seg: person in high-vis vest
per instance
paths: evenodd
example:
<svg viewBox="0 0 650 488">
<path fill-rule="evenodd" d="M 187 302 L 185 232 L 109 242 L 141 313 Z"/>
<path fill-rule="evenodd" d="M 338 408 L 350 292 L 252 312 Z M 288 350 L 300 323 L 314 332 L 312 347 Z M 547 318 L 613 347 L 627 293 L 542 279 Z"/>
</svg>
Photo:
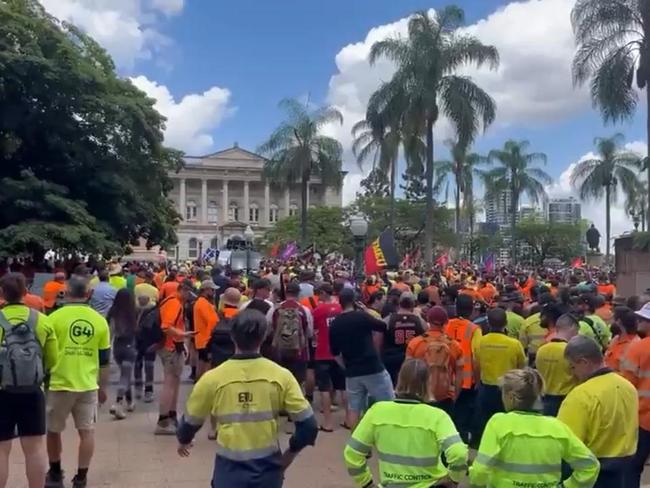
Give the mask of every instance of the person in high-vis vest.
<svg viewBox="0 0 650 488">
<path fill-rule="evenodd" d="M 454 406 L 454 421 L 464 441 L 469 442 L 470 434 L 474 427 L 474 412 L 476 393 L 475 387 L 476 381 L 473 368 L 474 358 L 479 346 L 482 335 L 481 328 L 469 320 L 474 311 L 474 302 L 470 296 L 461 294 L 456 297 L 456 313 L 458 317 L 449 320 L 445 329 L 446 335 L 457 341 L 460 345 L 463 353 L 463 361 L 464 367 L 462 388 Z"/>
<path fill-rule="evenodd" d="M 519 332 L 519 339 L 527 354 L 529 366 L 534 367 L 537 353 L 540 347 L 545 344 L 545 340 L 548 330 L 542 326 L 541 310 L 532 314 L 526 318 Z M 553 296 L 549 293 L 545 293 L 540 295 L 538 303 L 542 309 L 548 304 L 553 303 Z"/>
<path fill-rule="evenodd" d="M 638 416 L 639 403 L 636 390 L 630 382 L 617 373 L 605 366 L 601 346 L 594 339 L 579 334 L 570 340 L 565 350 L 565 357 L 569 362 L 574 375 L 581 383 L 572 390 L 563 401 L 558 414 L 558 419 L 565 423 L 581 439 L 600 461 L 601 469 L 598 480 L 594 486 L 598 488 L 624 488 L 625 476 L 630 469 L 632 457 L 636 452 L 639 421 Z"/>
<path fill-rule="evenodd" d="M 642 334 L 644 338 L 635 342 L 630 345 L 621 361 L 621 374 L 635 386 L 638 392 L 639 400 L 639 429 L 637 449 L 631 464 L 631 468 L 626 478 L 625 488 L 640 487 L 640 480 L 647 460 L 650 455 L 650 303 L 646 303 L 636 314 L 638 331 Z"/>
<path fill-rule="evenodd" d="M 182 458 L 189 455 L 193 439 L 207 417 L 214 416 L 218 422 L 217 445 L 212 487 L 245 488 L 253 486 L 276 488 L 282 487 L 285 470 L 305 446 L 314 445 L 318 430 L 317 424 L 311 407 L 303 395 L 299 385 L 291 373 L 260 355 L 260 346 L 267 334 L 267 319 L 258 310 L 244 310 L 233 320 L 231 334 L 235 347 L 235 355 L 218 367 L 209 371 L 202 376 L 194 387 L 187 402 L 186 411 L 177 430 L 178 452 Z M 278 443 L 279 414 L 281 410 L 288 412 L 295 425 L 295 432 L 289 440 L 289 448 L 283 454 Z"/>
<path fill-rule="evenodd" d="M 507 413 L 497 413 L 489 421 L 484 432 L 477 455 L 469 471 L 470 484 L 472 488 L 487 487 L 538 487 L 591 488 L 596 481 L 599 471 L 599 462 L 587 447 L 565 424 L 553 417 L 544 416 L 534 411 L 534 406 L 543 389 L 543 381 L 539 373 L 530 368 L 509 371 L 502 379 L 502 396 Z M 567 463 L 573 470 L 571 476 L 562 482 L 562 462 Z"/>
<path fill-rule="evenodd" d="M 536 365 L 539 372 L 544 380 L 545 386 L 543 400 L 543 414 L 556 417 L 561 404 L 566 396 L 578 383 L 571 370 L 570 365 L 564 355 L 567 343 L 579 333 L 579 322 L 573 315 L 562 313 L 567 309 L 558 304 L 550 304 L 542 311 L 542 320 L 546 328 L 553 327 L 556 331 L 555 336 L 547 343 L 540 347 L 537 354 Z"/>
<path fill-rule="evenodd" d="M 426 403 L 430 398 L 429 369 L 424 361 L 417 359 L 407 359 L 400 370 L 395 400 L 375 403 L 366 413 L 354 431 L 344 450 L 344 458 L 348 471 L 358 486 L 365 488 L 375 486 L 372 474 L 367 464 L 367 457 L 374 447 L 377 454 L 379 464 L 380 482 L 382 487 L 401 486 L 415 488 L 427 488 L 458 483 L 467 471 L 468 449 L 461 439 L 450 417 L 445 412 Z M 447 468 L 441 461 L 441 453 L 445 455 Z"/>
</svg>

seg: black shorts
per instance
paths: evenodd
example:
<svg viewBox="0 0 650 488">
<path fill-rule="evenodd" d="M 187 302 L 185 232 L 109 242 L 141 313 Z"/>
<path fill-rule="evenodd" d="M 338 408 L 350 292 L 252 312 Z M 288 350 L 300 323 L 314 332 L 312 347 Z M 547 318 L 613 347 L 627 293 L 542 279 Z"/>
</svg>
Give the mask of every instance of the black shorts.
<svg viewBox="0 0 650 488">
<path fill-rule="evenodd" d="M 203 362 L 210 363 L 211 361 L 210 357 L 209 350 L 208 348 L 204 348 L 202 349 L 197 349 L 198 359 Z"/>
<path fill-rule="evenodd" d="M 24 393 L 11 393 L 0 390 L 0 441 L 7 441 L 18 437 L 41 436 L 45 435 L 46 431 L 46 413 L 45 395 L 40 389 L 34 392 Z"/>
<path fill-rule="evenodd" d="M 284 368 L 290 371 L 296 379 L 299 384 L 302 384 L 306 378 L 307 362 L 302 360 L 281 360 L 278 364 Z"/>
<path fill-rule="evenodd" d="M 315 357 L 315 353 L 316 347 L 314 346 L 310 343 L 309 348 L 309 359 L 307 363 L 307 369 L 315 370 L 316 364 L 316 362 L 314 358 Z"/>
<path fill-rule="evenodd" d="M 322 392 L 333 390 L 331 389 L 342 391 L 346 389 L 345 375 L 341 367 L 333 360 L 316 361 L 315 375 L 317 388 Z"/>
</svg>

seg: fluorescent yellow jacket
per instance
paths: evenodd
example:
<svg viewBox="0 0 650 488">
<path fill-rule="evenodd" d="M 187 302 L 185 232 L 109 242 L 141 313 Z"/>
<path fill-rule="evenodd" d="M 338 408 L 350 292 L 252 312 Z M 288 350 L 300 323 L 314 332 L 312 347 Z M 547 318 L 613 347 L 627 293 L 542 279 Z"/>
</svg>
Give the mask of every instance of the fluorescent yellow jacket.
<svg viewBox="0 0 650 488">
<path fill-rule="evenodd" d="M 548 331 L 541 326 L 541 314 L 538 312 L 526 318 L 519 332 L 519 339 L 525 349 L 531 354 L 535 354 L 538 350 L 545 342 L 545 338 Z"/>
<path fill-rule="evenodd" d="M 519 315 L 511 311 L 506 311 L 507 323 L 506 328 L 506 332 L 508 336 L 519 340 L 520 331 L 524 324 L 525 319 Z"/>
<path fill-rule="evenodd" d="M 469 471 L 470 487 L 475 488 L 483 487 L 496 488 L 511 488 L 517 486 L 532 486 L 542 488 L 556 488 L 562 479 L 562 461 L 568 463 L 573 470 L 572 476 L 564 482 L 564 488 L 591 488 L 596 481 L 600 470 L 599 462 L 583 442 L 578 439 L 569 428 L 556 418 L 543 416 L 535 413 L 514 411 L 507 413 L 497 413 L 490 420 L 485 429 L 476 458 Z"/>
<path fill-rule="evenodd" d="M 378 455 L 381 481 L 382 486 L 402 485 L 414 488 L 428 488 L 448 476 L 457 483 L 466 472 L 468 449 L 462 441 L 451 419 L 444 411 L 415 400 L 400 399 L 393 401 L 378 402 L 369 409 L 353 433 L 344 450 L 344 456 L 348 471 L 359 486 L 364 486 L 372 482 L 372 475 L 367 465 L 366 455 L 375 447 Z M 445 453 L 448 469 L 441 463 L 441 452 Z"/>
</svg>

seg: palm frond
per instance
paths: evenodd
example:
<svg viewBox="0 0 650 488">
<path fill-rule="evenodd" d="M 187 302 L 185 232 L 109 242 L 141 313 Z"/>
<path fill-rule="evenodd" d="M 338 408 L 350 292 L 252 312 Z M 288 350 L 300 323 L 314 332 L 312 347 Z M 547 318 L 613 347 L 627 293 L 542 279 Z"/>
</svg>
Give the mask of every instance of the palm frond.
<svg viewBox="0 0 650 488">
<path fill-rule="evenodd" d="M 408 44 L 404 39 L 398 38 L 389 38 L 374 43 L 371 47 L 368 60 L 369 59 L 369 64 L 374 65 L 378 59 L 384 57 L 396 63 L 399 63 L 406 59 L 408 55 Z"/>
<path fill-rule="evenodd" d="M 480 67 L 486 64 L 493 70 L 498 68 L 500 59 L 498 51 L 496 47 L 489 45 L 484 45 L 480 40 L 473 36 L 467 35 L 453 35 L 449 43 L 444 46 L 441 55 L 443 67 L 442 68 L 445 73 L 452 73 L 458 68 L 464 65 L 473 65 Z"/>
</svg>

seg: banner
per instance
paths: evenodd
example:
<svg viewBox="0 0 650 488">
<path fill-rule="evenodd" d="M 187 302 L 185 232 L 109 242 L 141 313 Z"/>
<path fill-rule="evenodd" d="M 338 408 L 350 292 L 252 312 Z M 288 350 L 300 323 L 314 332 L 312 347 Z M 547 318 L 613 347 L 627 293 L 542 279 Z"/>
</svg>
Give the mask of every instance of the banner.
<svg viewBox="0 0 650 488">
<path fill-rule="evenodd" d="M 494 263 L 495 265 L 494 259 L 494 255 L 492 254 L 485 259 L 484 266 L 485 272 L 489 273 L 493 273 L 494 271 Z"/>
<path fill-rule="evenodd" d="M 436 259 L 435 264 L 442 267 L 446 267 L 449 262 L 449 257 L 447 253 L 444 253 Z"/>
<path fill-rule="evenodd" d="M 298 248 L 295 242 L 292 242 L 288 244 L 287 245 L 281 253 L 279 257 L 281 260 L 285 261 L 289 259 L 297 254 Z"/>
<path fill-rule="evenodd" d="M 395 245 L 393 232 L 388 230 L 383 232 L 375 241 L 366 248 L 364 257 L 365 271 L 366 275 L 378 272 L 386 268 L 396 268 L 399 264 L 399 259 Z"/>
<path fill-rule="evenodd" d="M 276 242 L 272 247 L 270 251 L 270 257 L 276 258 L 278 256 L 280 248 L 280 244 Z"/>
</svg>

